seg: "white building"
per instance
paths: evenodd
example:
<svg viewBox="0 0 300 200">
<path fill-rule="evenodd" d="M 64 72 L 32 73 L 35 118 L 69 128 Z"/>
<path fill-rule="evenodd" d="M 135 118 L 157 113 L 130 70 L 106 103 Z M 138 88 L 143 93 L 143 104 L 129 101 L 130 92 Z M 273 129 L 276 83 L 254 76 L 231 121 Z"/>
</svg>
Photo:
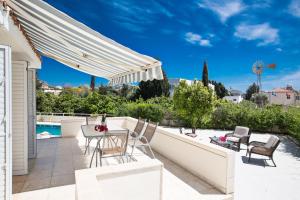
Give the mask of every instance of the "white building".
<svg viewBox="0 0 300 200">
<path fill-rule="evenodd" d="M 186 85 L 191 85 L 196 81 L 200 81 L 198 80 L 191 80 L 180 78 L 172 78 L 168 79 L 170 86 L 170 96 L 173 96 L 174 94 L 175 87 L 177 87 L 181 81 L 184 81 L 188 84 Z M 209 83 L 209 87 L 213 90 L 215 90 L 215 89 L 214 85 L 213 85 Z"/>
<path fill-rule="evenodd" d="M 242 102 L 244 98 L 243 97 L 243 93 L 241 91 L 237 90 L 235 90 L 231 89 L 229 92 L 230 95 L 228 96 L 223 97 L 223 99 L 228 100 L 226 101 L 230 101 L 234 103 L 238 103 Z"/>
<path fill-rule="evenodd" d="M 91 29 L 83 24 L 62 13 L 43 1 L 35 0 L 26 1 L 12 0 L 0 0 L 0 122 L 0 199 L 11 199 L 12 191 L 12 175 L 23 175 L 28 173 L 28 159 L 36 157 L 36 134 L 35 130 L 36 124 L 35 92 L 36 70 L 41 68 L 41 61 L 40 54 L 54 59 L 70 67 L 83 72 L 108 79 L 112 85 L 123 83 L 138 82 L 142 80 L 162 79 L 161 62 L 154 59 L 148 56 L 145 56 L 123 46 Z"/>
<path fill-rule="evenodd" d="M 234 103 L 239 103 L 243 101 L 243 97 L 240 95 L 236 96 L 226 96 L 222 98 L 228 101 L 230 101 Z"/>
<path fill-rule="evenodd" d="M 273 104 L 282 105 L 300 105 L 300 93 L 294 90 L 291 86 L 287 86 L 286 88 L 276 88 L 270 91 L 263 91 L 262 93 L 266 94 L 268 98 L 269 103 Z"/>
</svg>

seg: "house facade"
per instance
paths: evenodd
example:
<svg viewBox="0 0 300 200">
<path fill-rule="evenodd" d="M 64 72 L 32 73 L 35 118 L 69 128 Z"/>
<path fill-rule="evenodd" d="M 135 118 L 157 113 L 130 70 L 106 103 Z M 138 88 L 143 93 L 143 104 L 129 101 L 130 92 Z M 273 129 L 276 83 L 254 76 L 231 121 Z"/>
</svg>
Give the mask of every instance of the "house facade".
<svg viewBox="0 0 300 200">
<path fill-rule="evenodd" d="M 270 91 L 263 91 L 262 93 L 266 95 L 268 98 L 269 103 L 279 105 L 300 105 L 300 93 L 292 88 L 291 86 L 288 86 L 284 88 L 276 88 Z"/>
</svg>

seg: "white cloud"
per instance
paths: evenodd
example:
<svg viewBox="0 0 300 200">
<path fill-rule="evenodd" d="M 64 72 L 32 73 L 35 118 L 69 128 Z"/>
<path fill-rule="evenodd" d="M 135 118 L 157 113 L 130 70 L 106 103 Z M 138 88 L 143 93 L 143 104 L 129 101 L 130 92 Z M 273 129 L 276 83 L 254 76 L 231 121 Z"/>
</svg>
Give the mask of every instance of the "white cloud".
<svg viewBox="0 0 300 200">
<path fill-rule="evenodd" d="M 269 79 L 266 77 L 264 81 L 262 82 L 263 86 L 264 89 L 269 90 L 273 88 L 282 87 L 286 86 L 287 85 L 292 85 L 294 88 L 299 90 L 300 88 L 300 70 L 296 70 L 296 71 L 283 75 L 282 74 L 274 76 Z"/>
<path fill-rule="evenodd" d="M 279 52 L 282 52 L 283 51 L 282 48 L 276 48 L 275 50 Z"/>
<path fill-rule="evenodd" d="M 228 1 L 224 0 L 204 0 L 199 3 L 198 4 L 199 7 L 202 8 L 208 9 L 216 13 L 219 17 L 221 21 L 221 22 L 225 23 L 229 18 L 243 11 L 246 7 L 241 0 Z"/>
<path fill-rule="evenodd" d="M 300 0 L 292 0 L 292 1 L 289 6 L 289 13 L 297 17 L 300 17 Z"/>
<path fill-rule="evenodd" d="M 112 11 L 117 11 L 117 15 L 113 15 L 113 21 L 123 27 L 131 31 L 138 32 L 143 32 L 151 25 L 152 25 L 158 21 L 162 15 L 168 18 L 172 18 L 174 15 L 165 5 L 155 0 L 147 1 L 136 1 L 130 0 L 126 1 L 111 0 L 104 2 L 114 10 Z"/>
<path fill-rule="evenodd" d="M 275 28 L 271 27 L 269 23 L 265 23 L 261 24 L 257 24 L 253 25 L 247 24 L 241 24 L 237 26 L 235 31 L 234 35 L 239 38 L 251 41 L 251 40 L 255 40 L 259 41 L 258 46 L 263 46 L 271 44 L 277 44 L 279 41 L 279 36 L 278 34 L 279 30 Z"/>
<path fill-rule="evenodd" d="M 188 31 L 185 35 L 185 40 L 190 43 L 196 45 L 208 47 L 211 47 L 212 45 L 208 39 L 203 39 L 201 35 L 195 33 L 189 32 Z"/>
</svg>

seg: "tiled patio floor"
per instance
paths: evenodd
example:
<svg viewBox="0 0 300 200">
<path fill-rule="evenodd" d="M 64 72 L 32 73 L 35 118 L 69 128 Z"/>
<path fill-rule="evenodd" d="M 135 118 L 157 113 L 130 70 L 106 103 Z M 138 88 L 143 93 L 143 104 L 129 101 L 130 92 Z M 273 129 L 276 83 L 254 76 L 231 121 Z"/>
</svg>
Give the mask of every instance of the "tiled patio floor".
<svg viewBox="0 0 300 200">
<path fill-rule="evenodd" d="M 31 191 L 39 191 L 36 195 L 45 195 L 40 193 L 40 189 L 50 188 L 59 186 L 63 186 L 75 184 L 74 171 L 76 170 L 88 168 L 91 155 L 84 155 L 84 138 L 58 138 L 54 139 L 50 139 L 38 140 L 38 150 L 37 159 L 30 159 L 30 171 L 28 175 L 24 176 L 13 176 L 13 193 L 17 193 Z M 185 188 L 190 191 L 187 193 L 195 195 L 208 195 L 217 199 L 226 199 L 230 196 L 223 195 L 213 187 L 166 158 L 156 153 L 156 158 L 163 162 L 165 167 L 164 178 L 166 181 L 166 191 L 165 196 L 174 196 L 175 187 L 184 192 Z M 134 156 L 138 161 L 150 158 L 141 152 L 142 151 L 136 150 Z M 108 165 L 119 164 L 119 160 L 112 158 L 103 160 L 104 165 Z M 14 199 L 24 199 L 18 195 L 14 195 Z M 54 188 L 53 191 L 60 190 Z M 179 185 L 174 183 L 180 183 Z"/>
<path fill-rule="evenodd" d="M 298 146 L 285 136 L 280 136 L 281 142 L 278 148 L 274 154 L 274 159 L 278 167 L 272 167 L 272 162 L 264 157 L 257 155 L 253 155 L 250 163 L 247 162 L 246 153 L 246 146 L 243 145 L 241 151 L 236 153 L 235 166 L 235 188 L 234 199 L 237 200 L 281 200 L 285 199 L 292 200 L 300 200 L 300 147 Z M 220 136 L 231 131 L 209 130 L 196 130 L 198 135 L 195 139 L 209 142 L 209 136 Z M 252 133 L 250 139 L 251 140 L 266 142 L 270 135 L 271 134 L 260 134 Z M 168 130 L 179 134 L 179 130 L 174 128 L 167 128 Z"/>
</svg>

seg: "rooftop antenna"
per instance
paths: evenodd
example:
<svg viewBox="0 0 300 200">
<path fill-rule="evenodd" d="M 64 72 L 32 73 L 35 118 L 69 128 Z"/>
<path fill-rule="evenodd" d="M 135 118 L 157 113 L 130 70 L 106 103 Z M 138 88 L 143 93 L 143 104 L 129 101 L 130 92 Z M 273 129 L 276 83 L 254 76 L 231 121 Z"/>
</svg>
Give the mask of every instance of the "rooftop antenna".
<svg viewBox="0 0 300 200">
<path fill-rule="evenodd" d="M 257 81 L 258 89 L 257 93 L 260 93 L 262 90 L 262 74 L 265 68 L 268 67 L 266 68 L 274 69 L 276 66 L 276 64 L 269 64 L 266 66 L 265 65 L 263 61 L 259 60 L 258 60 L 253 64 L 252 68 L 253 74 L 254 72 L 257 76 Z"/>
</svg>

